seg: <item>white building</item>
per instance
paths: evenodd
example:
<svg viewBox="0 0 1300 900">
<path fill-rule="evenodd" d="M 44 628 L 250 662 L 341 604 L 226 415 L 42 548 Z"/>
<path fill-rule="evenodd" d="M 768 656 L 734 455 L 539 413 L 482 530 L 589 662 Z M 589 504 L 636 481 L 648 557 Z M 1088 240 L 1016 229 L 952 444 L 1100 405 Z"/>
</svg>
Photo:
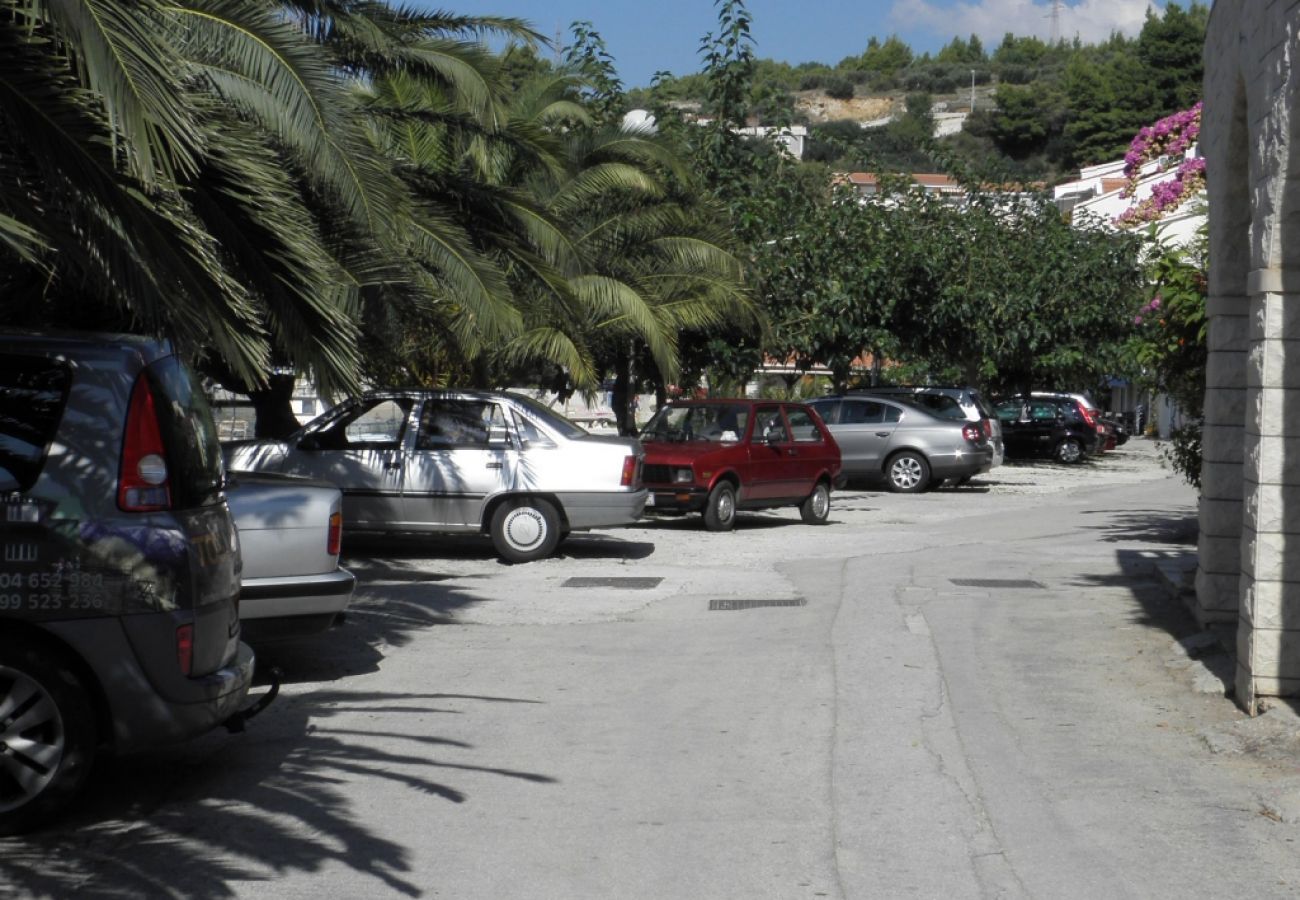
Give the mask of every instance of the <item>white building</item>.
<svg viewBox="0 0 1300 900">
<path fill-rule="evenodd" d="M 808 128 L 802 125 L 780 126 L 753 125 L 736 129 L 736 133 L 749 137 L 771 139 L 788 154 L 796 159 L 803 159 L 808 135 Z M 634 109 L 626 113 L 622 121 L 622 129 L 627 132 L 654 134 L 657 129 L 655 118 L 648 110 Z M 712 120 L 706 118 L 694 118 L 695 125 L 708 125 Z"/>
<path fill-rule="evenodd" d="M 1125 163 L 1119 160 L 1080 169 L 1079 179 L 1054 187 L 1054 199 L 1060 210 L 1071 214 L 1077 222 L 1092 221 L 1109 228 L 1118 229 L 1117 220 L 1126 209 L 1150 197 L 1153 186 L 1175 179 L 1175 168 L 1162 170 L 1157 162 L 1145 164 L 1135 195 L 1127 197 L 1121 195 L 1128 181 L 1124 173 Z M 1205 224 L 1206 218 L 1203 204 L 1193 202 L 1184 204 L 1158 221 L 1157 234 L 1161 240 L 1173 246 L 1186 246 Z M 1195 155 L 1198 148 L 1192 147 L 1188 155 Z"/>
</svg>

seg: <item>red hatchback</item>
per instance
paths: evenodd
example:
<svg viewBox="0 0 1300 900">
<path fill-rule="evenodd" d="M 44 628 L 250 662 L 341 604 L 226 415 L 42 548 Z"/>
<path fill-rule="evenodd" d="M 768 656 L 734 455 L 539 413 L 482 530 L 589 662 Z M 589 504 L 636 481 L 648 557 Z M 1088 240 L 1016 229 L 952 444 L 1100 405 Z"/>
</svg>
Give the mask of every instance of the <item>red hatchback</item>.
<svg viewBox="0 0 1300 900">
<path fill-rule="evenodd" d="M 734 528 L 737 511 L 797 505 L 805 523 L 824 524 L 829 518 L 831 488 L 841 483 L 841 450 L 815 411 L 801 403 L 731 399 L 698 401 L 675 401 L 660 409 L 639 435 L 646 453 L 642 479 L 649 490 L 646 512 L 673 514 L 702 511 L 706 528 L 722 532 Z"/>
</svg>

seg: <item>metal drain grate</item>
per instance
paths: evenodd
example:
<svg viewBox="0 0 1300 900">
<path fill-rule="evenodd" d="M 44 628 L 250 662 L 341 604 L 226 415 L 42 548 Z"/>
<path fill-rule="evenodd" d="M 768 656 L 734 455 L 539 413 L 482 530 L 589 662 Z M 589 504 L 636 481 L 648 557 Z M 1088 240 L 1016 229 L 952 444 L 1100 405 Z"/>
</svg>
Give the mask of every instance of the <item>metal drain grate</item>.
<svg viewBox="0 0 1300 900">
<path fill-rule="evenodd" d="M 1023 579 L 949 579 L 953 585 L 964 587 L 1007 589 L 1045 589 L 1045 585 L 1033 580 Z"/>
<path fill-rule="evenodd" d="M 656 588 L 662 581 L 662 577 L 572 577 L 562 583 L 561 587 L 584 588 L 604 588 L 630 590 L 646 590 Z"/>
<path fill-rule="evenodd" d="M 781 607 L 801 607 L 806 605 L 806 598 L 786 598 L 784 599 L 719 599 L 711 600 L 708 607 L 710 611 L 723 611 L 742 610 L 758 608 Z"/>
</svg>

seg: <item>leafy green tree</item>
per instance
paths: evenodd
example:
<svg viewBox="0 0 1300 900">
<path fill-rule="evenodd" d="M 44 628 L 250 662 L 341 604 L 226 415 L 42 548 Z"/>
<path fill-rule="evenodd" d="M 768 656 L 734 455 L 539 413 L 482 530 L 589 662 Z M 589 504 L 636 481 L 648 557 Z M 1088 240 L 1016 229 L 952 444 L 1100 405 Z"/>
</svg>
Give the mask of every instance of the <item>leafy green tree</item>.
<svg viewBox="0 0 1300 900">
<path fill-rule="evenodd" d="M 1037 68 L 1047 56 L 1049 51 L 1048 44 L 1036 37 L 1018 37 L 1008 31 L 991 58 L 996 70 L 1001 72 L 1010 67 L 1032 70 Z"/>
<path fill-rule="evenodd" d="M 1147 71 L 1155 92 L 1156 114 L 1164 114 L 1190 106 L 1202 96 L 1203 65 L 1202 61 L 1206 28 L 1208 24 L 1208 8 L 1194 1 L 1186 12 L 1179 4 L 1170 2 L 1166 5 L 1162 16 L 1150 9 L 1137 42 L 1138 54 Z"/>
<path fill-rule="evenodd" d="M 1157 111 L 1157 99 L 1147 71 L 1128 42 L 1115 38 L 1103 52 L 1075 55 L 1063 76 L 1070 117 L 1064 128 L 1064 136 L 1069 146 L 1069 162 L 1073 165 L 1088 165 L 1120 157 L 1132 136 L 1142 125 L 1154 118 Z"/>
<path fill-rule="evenodd" d="M 872 36 L 864 53 L 859 57 L 855 67 L 874 74 L 891 78 L 913 62 L 913 53 L 910 47 L 896 35 L 891 35 L 882 43 Z"/>
<path fill-rule="evenodd" d="M 910 302 L 896 307 L 904 313 L 891 324 L 906 360 L 925 361 L 933 377 L 953 377 L 994 390 L 1024 390 L 1043 384 L 1089 386 L 1114 369 L 1119 347 L 1127 332 L 1126 311 L 1141 282 L 1137 258 L 1140 240 L 1102 230 L 1078 229 L 1065 222 L 1047 197 L 1014 199 L 976 192 L 960 208 L 931 197 L 912 196 L 897 208 L 905 224 L 899 243 Z"/>
<path fill-rule="evenodd" d="M 1176 470 L 1192 485 L 1200 487 L 1201 455 L 1201 428 L 1206 377 L 1208 320 L 1206 315 L 1208 234 L 1203 229 L 1195 242 L 1185 248 L 1159 247 L 1148 264 L 1149 292 L 1133 317 L 1133 333 L 1128 347 L 1135 380 L 1153 392 L 1168 395 L 1189 419 L 1188 424 L 1173 433 L 1167 454 Z"/>
<path fill-rule="evenodd" d="M 1045 99 L 1041 90 L 1013 85 L 1000 85 L 995 95 L 996 111 L 990 115 L 990 134 L 998 149 L 1013 159 L 1022 159 L 1043 149 L 1049 136 L 1051 124 L 1050 112 L 1045 106 Z"/>
<path fill-rule="evenodd" d="M 940 63 L 962 66 L 966 65 L 983 64 L 988 62 L 982 43 L 977 35 L 971 34 L 969 41 L 956 37 L 938 52 L 934 60 Z"/>
</svg>

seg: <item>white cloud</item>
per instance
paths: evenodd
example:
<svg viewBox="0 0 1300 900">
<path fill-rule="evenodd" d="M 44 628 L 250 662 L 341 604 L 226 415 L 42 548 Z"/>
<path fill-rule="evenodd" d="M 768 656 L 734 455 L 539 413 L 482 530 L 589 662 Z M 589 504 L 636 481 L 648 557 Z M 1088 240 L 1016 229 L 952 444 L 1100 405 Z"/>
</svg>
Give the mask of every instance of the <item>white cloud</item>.
<svg viewBox="0 0 1300 900">
<path fill-rule="evenodd" d="M 1047 41 L 1052 37 L 1052 0 L 965 0 L 946 6 L 927 0 L 895 0 L 889 14 L 890 26 L 898 30 L 926 30 L 946 41 L 956 36 L 978 35 L 988 51 L 993 51 L 1007 32 L 1020 36 L 1035 36 Z M 1095 43 L 1105 40 L 1115 31 L 1132 37 L 1140 31 L 1150 7 L 1160 12 L 1160 5 L 1146 0 L 1073 0 L 1061 4 L 1059 31 L 1061 38 L 1070 41 L 1077 37 L 1085 43 Z"/>
</svg>

